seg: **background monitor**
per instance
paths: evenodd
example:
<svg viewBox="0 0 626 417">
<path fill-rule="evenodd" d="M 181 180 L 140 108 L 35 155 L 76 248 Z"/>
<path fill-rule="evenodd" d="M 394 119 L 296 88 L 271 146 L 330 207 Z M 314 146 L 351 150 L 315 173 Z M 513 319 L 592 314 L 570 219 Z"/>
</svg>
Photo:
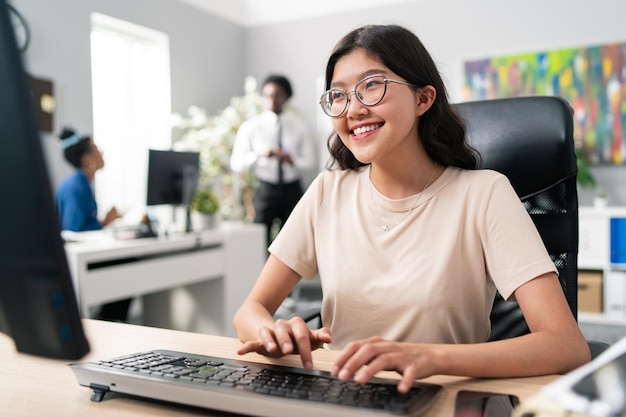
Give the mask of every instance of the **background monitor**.
<svg viewBox="0 0 626 417">
<path fill-rule="evenodd" d="M 0 206 L 0 330 L 13 338 L 18 351 L 40 356 L 67 359 L 79 359 L 89 351 L 89 346 L 83 330 L 74 290 L 61 237 L 59 221 L 54 203 L 52 188 L 40 141 L 34 108 L 26 76 L 16 42 L 6 0 L 0 0 L 0 189 L 3 197 Z"/>
<path fill-rule="evenodd" d="M 147 197 L 147 206 L 167 204 L 172 205 L 183 205 L 186 209 L 186 231 L 191 231 L 190 218 L 190 207 L 193 194 L 197 188 L 199 168 L 199 153 L 168 150 L 158 150 L 150 149 L 148 160 Z"/>
</svg>

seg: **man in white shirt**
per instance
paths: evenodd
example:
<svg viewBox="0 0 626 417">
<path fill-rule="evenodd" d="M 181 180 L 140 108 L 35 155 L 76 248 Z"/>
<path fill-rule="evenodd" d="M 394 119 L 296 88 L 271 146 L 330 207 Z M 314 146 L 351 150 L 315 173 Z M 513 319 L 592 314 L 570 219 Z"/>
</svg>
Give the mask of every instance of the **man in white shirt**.
<svg viewBox="0 0 626 417">
<path fill-rule="evenodd" d="M 309 136 L 308 128 L 303 120 L 292 113 L 284 110 L 284 106 L 293 94 L 290 83 L 286 77 L 279 75 L 270 75 L 262 84 L 262 94 L 266 110 L 243 123 L 238 131 L 231 158 L 231 169 L 236 172 L 252 169 L 259 181 L 259 185 L 255 192 L 253 200 L 255 212 L 254 222 L 267 225 L 267 242 L 269 246 L 272 226 L 276 220 L 283 224 L 302 195 L 303 191 L 301 181 L 303 172 L 315 168 L 314 148 Z"/>
</svg>

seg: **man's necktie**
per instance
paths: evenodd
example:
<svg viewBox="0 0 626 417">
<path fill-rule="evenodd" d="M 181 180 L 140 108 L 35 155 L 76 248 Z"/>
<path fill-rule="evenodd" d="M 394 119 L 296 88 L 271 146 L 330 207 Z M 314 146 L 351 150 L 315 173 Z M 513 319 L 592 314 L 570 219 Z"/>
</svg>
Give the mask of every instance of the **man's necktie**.
<svg viewBox="0 0 626 417">
<path fill-rule="evenodd" d="M 283 160 L 281 156 L 278 161 L 278 184 L 282 184 L 284 180 L 283 175 Z M 277 139 L 278 147 L 281 151 L 282 153 L 282 130 L 280 122 L 280 119 L 278 119 L 277 126 L 278 127 L 277 132 L 278 130 Z"/>
</svg>

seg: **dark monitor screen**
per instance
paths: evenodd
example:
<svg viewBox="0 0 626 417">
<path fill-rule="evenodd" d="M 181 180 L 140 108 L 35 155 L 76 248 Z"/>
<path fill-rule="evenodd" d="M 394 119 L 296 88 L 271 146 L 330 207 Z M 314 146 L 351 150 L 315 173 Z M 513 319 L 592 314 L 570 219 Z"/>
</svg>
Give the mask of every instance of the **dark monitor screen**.
<svg viewBox="0 0 626 417">
<path fill-rule="evenodd" d="M 33 103 L 25 71 L 18 51 L 6 0 L 0 0 L 0 187 L 3 202 L 0 206 L 0 330 L 13 338 L 18 351 L 39 356 L 68 359 L 79 359 L 90 350 L 84 334 L 63 244 L 51 186 L 40 140 Z"/>
<path fill-rule="evenodd" d="M 148 167 L 147 194 L 147 206 L 164 204 L 175 205 L 189 205 L 191 197 L 197 186 L 199 165 L 199 153 L 168 150 L 149 150 Z"/>
</svg>

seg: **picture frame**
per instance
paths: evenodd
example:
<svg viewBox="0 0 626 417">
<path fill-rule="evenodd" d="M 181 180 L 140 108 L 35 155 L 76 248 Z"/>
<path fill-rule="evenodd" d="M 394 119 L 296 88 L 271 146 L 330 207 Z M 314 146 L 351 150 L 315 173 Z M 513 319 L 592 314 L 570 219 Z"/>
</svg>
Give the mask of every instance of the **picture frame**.
<svg viewBox="0 0 626 417">
<path fill-rule="evenodd" d="M 626 163 L 626 43 L 611 43 L 602 45 L 508 55 L 469 60 L 464 63 L 464 99 L 468 101 L 507 97 L 535 95 L 552 95 L 559 96 L 567 100 L 573 108 L 574 116 L 574 132 L 577 148 L 586 162 L 592 165 L 622 165 Z"/>
</svg>

